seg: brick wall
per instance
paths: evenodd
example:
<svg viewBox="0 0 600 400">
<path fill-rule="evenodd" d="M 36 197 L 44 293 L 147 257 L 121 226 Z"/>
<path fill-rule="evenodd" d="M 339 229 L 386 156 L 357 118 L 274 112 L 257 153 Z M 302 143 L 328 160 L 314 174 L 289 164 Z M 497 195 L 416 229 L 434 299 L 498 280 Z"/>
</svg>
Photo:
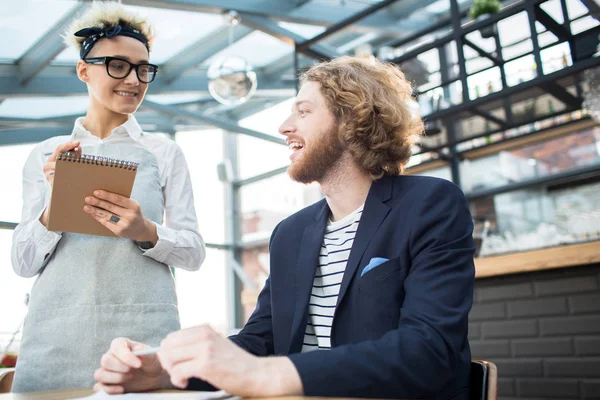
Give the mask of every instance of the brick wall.
<svg viewBox="0 0 600 400">
<path fill-rule="evenodd" d="M 566 399 L 600 398 L 600 265 L 551 271 L 545 271 L 512 276 L 476 280 L 475 301 L 470 316 L 470 340 L 473 358 L 486 359 L 497 364 L 499 372 L 499 398 L 504 399 L 520 398 L 535 399 L 549 398 Z"/>
</svg>

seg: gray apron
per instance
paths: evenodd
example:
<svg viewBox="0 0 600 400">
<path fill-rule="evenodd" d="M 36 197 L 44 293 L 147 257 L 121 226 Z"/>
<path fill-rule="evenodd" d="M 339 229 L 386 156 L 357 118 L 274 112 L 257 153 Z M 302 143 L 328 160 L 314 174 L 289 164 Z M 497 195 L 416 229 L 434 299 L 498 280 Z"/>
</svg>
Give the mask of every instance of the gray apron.
<svg viewBox="0 0 600 400">
<path fill-rule="evenodd" d="M 85 387 L 92 387 L 94 383 L 93 373 L 99 366 L 101 356 L 109 349 L 111 341 L 117 337 L 127 337 L 156 347 L 168 333 L 180 329 L 174 280 L 168 266 L 143 255 L 141 250 L 130 239 L 64 233 L 51 259 L 38 277 L 32 289 L 28 313 L 25 322 L 13 386 L 13 392 L 23 392 Z M 139 202 L 144 216 L 157 223 L 162 224 L 164 201 L 156 157 L 145 149 L 129 145 L 103 145 L 84 147 L 84 153 L 138 162 L 139 166 L 131 197 Z"/>
</svg>

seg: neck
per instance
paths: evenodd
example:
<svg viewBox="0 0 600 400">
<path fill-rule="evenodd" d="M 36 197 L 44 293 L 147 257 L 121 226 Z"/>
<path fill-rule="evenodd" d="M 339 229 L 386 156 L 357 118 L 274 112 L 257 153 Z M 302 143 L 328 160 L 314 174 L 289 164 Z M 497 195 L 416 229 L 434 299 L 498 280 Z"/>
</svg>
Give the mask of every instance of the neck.
<svg viewBox="0 0 600 400">
<path fill-rule="evenodd" d="M 97 107 L 90 107 L 83 122 L 85 129 L 101 139 L 104 139 L 110 136 L 113 130 L 127 121 L 129 115 L 116 113 L 105 108 L 100 109 Z"/>
<path fill-rule="evenodd" d="M 336 165 L 331 170 L 320 183 L 321 189 L 325 197 L 332 214 L 332 221 L 338 221 L 351 213 L 365 203 L 372 181 L 371 177 L 365 172 L 360 169 L 349 154 L 345 153 Z"/>
</svg>

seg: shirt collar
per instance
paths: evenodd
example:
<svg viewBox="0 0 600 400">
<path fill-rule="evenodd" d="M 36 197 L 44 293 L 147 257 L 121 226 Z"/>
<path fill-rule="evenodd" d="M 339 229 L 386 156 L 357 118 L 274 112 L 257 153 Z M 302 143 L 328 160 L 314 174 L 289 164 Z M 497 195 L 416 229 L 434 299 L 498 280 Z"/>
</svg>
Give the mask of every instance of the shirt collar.
<svg viewBox="0 0 600 400">
<path fill-rule="evenodd" d="M 133 140 L 138 141 L 140 138 L 143 130 L 133 115 L 129 114 L 126 122 L 119 126 L 114 129 L 112 133 L 116 133 L 122 131 L 126 132 Z M 83 134 L 91 134 L 83 125 L 84 117 L 78 117 L 75 122 L 73 131 L 71 135 L 73 139 L 77 136 Z"/>
</svg>

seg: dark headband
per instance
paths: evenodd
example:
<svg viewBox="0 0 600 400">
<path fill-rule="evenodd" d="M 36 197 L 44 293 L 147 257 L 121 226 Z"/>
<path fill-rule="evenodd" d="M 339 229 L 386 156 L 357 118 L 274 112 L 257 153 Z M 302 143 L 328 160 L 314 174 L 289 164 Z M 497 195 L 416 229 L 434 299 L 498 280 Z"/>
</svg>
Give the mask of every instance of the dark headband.
<svg viewBox="0 0 600 400">
<path fill-rule="evenodd" d="M 117 25 L 107 28 L 90 27 L 79 30 L 74 35 L 78 37 L 86 37 L 81 46 L 80 53 L 80 58 L 84 59 L 99 39 L 105 38 L 109 39 L 119 35 L 131 37 L 138 40 L 144 44 L 148 51 L 150 51 L 148 41 L 147 39 L 139 30 L 119 25 Z"/>
</svg>

